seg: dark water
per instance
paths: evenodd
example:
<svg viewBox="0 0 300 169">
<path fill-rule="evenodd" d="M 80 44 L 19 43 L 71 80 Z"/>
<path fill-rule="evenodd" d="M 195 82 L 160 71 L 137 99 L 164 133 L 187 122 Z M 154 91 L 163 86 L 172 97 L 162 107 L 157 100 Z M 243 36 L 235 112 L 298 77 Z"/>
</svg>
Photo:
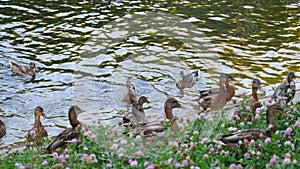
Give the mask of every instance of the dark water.
<svg viewBox="0 0 300 169">
<path fill-rule="evenodd" d="M 147 105 L 146 112 L 150 117 L 156 117 L 162 114 L 163 102 L 169 96 L 175 97 L 184 104 L 185 108 L 174 111 L 177 116 L 193 115 L 195 111 L 189 103 L 191 99 L 197 97 L 198 90 L 215 84 L 219 72 L 226 72 L 231 74 L 239 81 L 235 85 L 237 90 L 245 89 L 250 92 L 250 84 L 254 77 L 260 78 L 267 91 L 267 95 L 272 95 L 272 88 L 278 84 L 288 71 L 296 71 L 296 75 L 300 76 L 300 30 L 299 13 L 300 1 L 286 1 L 282 0 L 262 1 L 258 0 L 250 1 L 236 1 L 232 0 L 218 1 L 118 1 L 109 5 L 102 1 L 47 1 L 43 2 L 26 0 L 21 2 L 1 1 L 0 6 L 0 77 L 1 81 L 0 94 L 0 117 L 7 125 L 7 135 L 0 140 L 0 147 L 24 141 L 27 131 L 33 124 L 33 111 L 36 106 L 42 106 L 50 119 L 41 119 L 50 135 L 55 135 L 69 124 L 66 116 L 68 109 L 71 105 L 76 104 L 85 109 L 87 113 L 80 115 L 80 119 L 89 124 L 93 121 L 101 120 L 102 124 L 113 125 L 117 124 L 121 116 L 128 111 L 129 106 L 120 102 L 125 89 L 125 81 L 130 78 L 136 84 L 139 95 L 147 95 L 152 102 Z M 175 82 L 178 78 L 180 70 L 187 72 L 198 68 L 201 72 L 201 78 L 195 87 L 182 93 L 175 87 Z M 38 72 L 34 81 L 27 77 L 11 76 L 11 71 L 8 63 L 8 59 L 17 61 L 23 64 L 27 64 L 32 61 L 36 63 Z"/>
</svg>

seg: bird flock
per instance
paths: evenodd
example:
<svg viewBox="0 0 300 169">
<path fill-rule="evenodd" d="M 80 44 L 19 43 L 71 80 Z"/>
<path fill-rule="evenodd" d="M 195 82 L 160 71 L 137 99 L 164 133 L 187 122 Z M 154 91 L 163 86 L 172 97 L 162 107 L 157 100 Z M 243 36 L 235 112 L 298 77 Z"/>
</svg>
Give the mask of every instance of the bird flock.
<svg viewBox="0 0 300 169">
<path fill-rule="evenodd" d="M 138 97 L 135 84 L 131 80 L 127 80 L 125 85 L 126 89 L 125 93 L 121 101 L 131 105 L 131 111 L 124 115 L 122 120 L 119 124 L 124 126 L 128 129 L 122 133 L 128 135 L 136 135 L 141 134 L 151 139 L 155 138 L 155 132 L 162 132 L 169 128 L 174 132 L 180 131 L 180 128 L 176 121 L 177 119 L 171 111 L 175 108 L 181 108 L 182 106 L 176 98 L 169 97 L 164 104 L 164 110 L 166 117 L 170 122 L 170 127 L 162 123 L 149 123 L 143 108 L 144 104 L 149 103 L 149 98 L 145 96 Z M 274 103 L 268 106 L 266 113 L 266 118 L 267 124 L 271 124 L 271 128 L 268 130 L 254 129 L 249 129 L 225 135 L 215 142 L 231 147 L 240 141 L 250 140 L 252 139 L 256 140 L 265 137 L 270 137 L 272 132 L 276 132 L 277 126 L 275 121 L 275 117 L 281 115 L 289 118 L 293 118 L 293 116 L 286 113 L 284 110 L 289 102 L 294 98 L 296 91 L 295 79 L 296 77 L 294 72 L 289 72 L 287 76 L 277 88 L 272 96 Z M 195 100 L 197 109 L 217 113 L 221 109 L 223 109 L 227 102 L 230 101 L 235 94 L 235 88 L 229 82 L 236 81 L 230 74 L 221 73 L 219 79 L 219 87 L 199 91 L 199 97 Z M 53 141 L 45 148 L 49 152 L 65 146 L 74 139 L 80 137 L 80 133 L 75 128 L 86 127 L 86 125 L 78 120 L 77 115 L 85 111 L 77 106 L 71 106 L 68 112 L 68 118 L 72 127 L 66 129 L 57 135 Z M 255 116 L 256 109 L 262 106 L 259 101 L 257 91 L 259 90 L 265 93 L 259 79 L 255 78 L 252 83 L 252 92 L 250 102 L 246 103 L 239 103 L 249 106 L 252 113 L 248 114 L 244 114 L 239 110 L 234 113 L 233 120 L 238 123 L 244 120 L 249 120 Z M 29 130 L 27 135 L 28 139 L 40 144 L 40 139 L 48 136 L 48 134 L 41 122 L 40 117 L 48 118 L 47 117 L 42 107 L 38 106 L 34 111 L 35 122 L 33 127 Z M 199 78 L 199 71 L 195 70 L 185 75 L 183 71 L 180 72 L 180 79 L 176 81 L 177 88 L 182 91 L 186 88 L 192 88 L 197 82 Z M 29 67 L 22 65 L 14 61 L 9 61 L 13 74 L 24 76 L 30 76 L 34 78 L 36 73 L 35 71 L 36 67 L 34 62 L 29 62 Z M 0 120 L 0 138 L 6 134 L 6 127 L 3 121 Z"/>
</svg>

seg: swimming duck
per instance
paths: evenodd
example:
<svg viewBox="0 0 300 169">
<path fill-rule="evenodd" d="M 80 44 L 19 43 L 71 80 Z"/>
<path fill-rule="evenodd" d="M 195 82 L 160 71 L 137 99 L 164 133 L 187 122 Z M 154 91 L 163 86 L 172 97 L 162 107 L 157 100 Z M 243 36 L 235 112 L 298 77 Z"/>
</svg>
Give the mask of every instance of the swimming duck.
<svg viewBox="0 0 300 169">
<path fill-rule="evenodd" d="M 196 71 L 194 71 L 190 73 L 185 75 L 183 71 L 180 71 L 180 78 L 176 83 L 177 88 L 181 90 L 185 88 L 190 88 L 194 86 L 196 82 L 197 80 L 198 82 L 198 78 L 199 74 L 197 69 Z"/>
<path fill-rule="evenodd" d="M 280 105 L 274 104 L 275 105 L 271 105 L 267 110 L 266 115 L 266 121 L 268 125 L 270 124 L 273 126 L 269 129 L 271 130 L 266 130 L 252 129 L 236 132 L 231 134 L 223 135 L 219 140 L 225 144 L 235 144 L 239 142 L 240 141 L 248 140 L 250 143 L 251 139 L 256 140 L 261 138 L 262 135 L 264 139 L 266 137 L 271 137 L 271 133 L 274 133 L 277 129 L 277 125 L 275 121 L 275 117 L 279 115 L 288 117 L 289 118 L 293 118 L 293 116 L 286 113 L 284 111 Z"/>
<path fill-rule="evenodd" d="M 176 119 L 172 113 L 172 110 L 175 108 L 181 108 L 181 104 L 174 98 L 169 98 L 165 101 L 164 108 L 165 114 L 167 119 L 169 119 L 171 123 L 171 130 L 175 132 L 177 132 L 179 131 L 179 127 L 176 121 Z M 154 123 L 156 124 L 147 124 L 138 128 L 135 128 L 130 130 L 123 133 L 124 134 L 130 135 L 131 134 L 135 135 L 139 134 L 153 136 L 153 132 L 161 132 L 167 129 L 168 128 L 164 125 Z"/>
<path fill-rule="evenodd" d="M 204 97 L 200 95 L 200 97 L 197 101 L 201 107 L 205 110 L 209 108 L 210 108 L 211 111 L 216 111 L 221 109 L 226 105 L 227 99 L 227 88 L 226 86 L 227 78 L 225 73 L 222 73 L 220 76 L 219 81 L 219 85 L 220 87 L 217 94 L 207 96 L 203 98 Z"/>
<path fill-rule="evenodd" d="M 32 138 L 33 136 L 33 138 L 38 139 L 43 137 L 47 137 L 48 135 L 47 131 L 45 129 L 40 120 L 40 116 L 43 116 L 44 118 L 48 118 L 47 117 L 44 112 L 42 107 L 38 106 L 39 107 L 36 107 L 34 112 L 35 118 L 35 122 L 33 128 L 28 131 L 28 138 Z"/>
<path fill-rule="evenodd" d="M 274 98 L 277 102 L 278 97 L 284 97 L 288 99 L 286 101 L 285 99 L 285 104 L 289 103 L 294 97 L 296 92 L 296 89 L 294 80 L 296 77 L 294 72 L 289 72 L 286 79 L 285 77 L 282 82 L 276 89 L 273 95 L 273 100 Z"/>
<path fill-rule="evenodd" d="M 36 73 L 35 74 L 35 70 L 36 66 L 35 63 L 31 62 L 29 63 L 29 67 L 27 67 L 16 62 L 11 60 L 9 60 L 9 64 L 11 65 L 12 69 L 13 72 L 18 75 L 25 76 L 30 76 L 34 77 Z"/>
<path fill-rule="evenodd" d="M 2 138 L 6 133 L 6 126 L 2 120 L 0 118 L 0 138 Z"/>
<path fill-rule="evenodd" d="M 235 94 L 235 90 L 234 86 L 230 85 L 230 82 L 235 81 L 236 81 L 231 75 L 227 74 L 225 74 L 226 80 L 226 90 L 227 88 L 226 102 L 230 101 Z M 218 88 L 213 88 L 209 90 L 206 90 L 200 91 L 200 95 L 199 99 L 203 98 L 203 99 L 207 101 L 210 100 L 212 95 L 216 95 L 218 94 L 220 89 Z"/>
<path fill-rule="evenodd" d="M 79 132 L 78 134 L 75 130 L 77 126 L 81 125 L 81 122 L 77 119 L 77 115 L 85 111 L 82 110 L 82 109 L 77 106 L 73 106 L 69 109 L 68 116 L 69 120 L 72 127 L 68 128 L 60 133 L 46 148 L 48 151 L 52 151 L 60 147 L 64 147 L 67 143 L 71 141 L 71 140 L 79 137 Z"/>
<path fill-rule="evenodd" d="M 142 122 L 146 122 L 146 116 L 144 112 L 143 105 L 145 103 L 150 103 L 147 97 L 143 96 L 141 96 L 138 100 L 138 102 L 134 102 L 132 105 L 132 111 L 127 113 L 123 118 L 123 124 L 127 124 L 134 121 L 137 123 Z"/>
<path fill-rule="evenodd" d="M 125 95 L 123 96 L 122 101 L 123 102 L 125 102 L 131 104 L 135 102 L 137 102 L 137 93 L 136 91 L 135 84 L 129 80 L 127 80 L 126 83 L 126 90 L 127 90 Z"/>
</svg>

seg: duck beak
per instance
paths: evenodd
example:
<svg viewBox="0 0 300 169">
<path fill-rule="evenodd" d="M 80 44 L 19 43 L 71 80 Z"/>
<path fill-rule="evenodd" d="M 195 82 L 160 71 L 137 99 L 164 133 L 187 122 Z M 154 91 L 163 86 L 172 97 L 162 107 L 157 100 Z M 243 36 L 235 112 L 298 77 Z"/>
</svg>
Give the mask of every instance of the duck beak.
<svg viewBox="0 0 300 169">
<path fill-rule="evenodd" d="M 41 115 L 46 119 L 48 119 L 48 116 L 44 113 Z"/>
<path fill-rule="evenodd" d="M 287 117 L 290 119 L 293 119 L 294 117 L 294 116 L 284 112 L 283 111 L 282 116 Z"/>
<path fill-rule="evenodd" d="M 262 93 L 266 94 L 266 93 L 265 89 L 260 86 L 259 85 L 259 89 Z"/>
</svg>

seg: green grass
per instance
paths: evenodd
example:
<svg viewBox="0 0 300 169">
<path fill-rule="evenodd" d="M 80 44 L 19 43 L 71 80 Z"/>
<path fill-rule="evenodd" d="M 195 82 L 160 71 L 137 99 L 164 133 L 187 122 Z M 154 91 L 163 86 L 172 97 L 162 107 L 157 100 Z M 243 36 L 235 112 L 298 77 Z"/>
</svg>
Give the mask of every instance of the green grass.
<svg viewBox="0 0 300 169">
<path fill-rule="evenodd" d="M 282 117 L 277 117 L 278 130 L 269 141 L 264 139 L 239 144 L 247 144 L 245 152 L 238 147 L 232 148 L 227 148 L 223 145 L 216 144 L 214 140 L 225 134 L 231 133 L 234 131 L 228 131 L 235 128 L 239 130 L 254 128 L 261 129 L 268 129 L 265 118 L 266 107 L 261 108 L 259 113 L 260 117 L 250 123 L 246 121 L 241 124 L 225 118 L 226 110 L 216 117 L 208 117 L 208 112 L 199 112 L 198 116 L 193 120 L 186 119 L 178 121 L 183 131 L 176 133 L 169 131 L 157 134 L 161 137 L 167 138 L 167 142 L 162 140 L 158 141 L 145 140 L 144 136 L 126 136 L 108 126 L 93 126 L 90 131 L 83 133 L 80 142 L 71 143 L 64 149 L 60 149 L 51 154 L 45 155 L 41 155 L 51 140 L 47 138 L 41 140 L 43 146 L 37 146 L 33 143 L 27 143 L 25 150 L 9 153 L 9 151 L 0 156 L 0 168 L 105 168 L 174 168 L 227 168 L 300 168 L 300 121 L 298 113 L 300 109 L 299 105 L 292 105 L 286 111 L 295 116 L 292 120 Z M 292 130 L 291 135 L 287 135 L 290 129 Z M 215 120 L 222 117 L 221 121 Z M 245 107 L 240 109 L 246 111 Z"/>
</svg>

